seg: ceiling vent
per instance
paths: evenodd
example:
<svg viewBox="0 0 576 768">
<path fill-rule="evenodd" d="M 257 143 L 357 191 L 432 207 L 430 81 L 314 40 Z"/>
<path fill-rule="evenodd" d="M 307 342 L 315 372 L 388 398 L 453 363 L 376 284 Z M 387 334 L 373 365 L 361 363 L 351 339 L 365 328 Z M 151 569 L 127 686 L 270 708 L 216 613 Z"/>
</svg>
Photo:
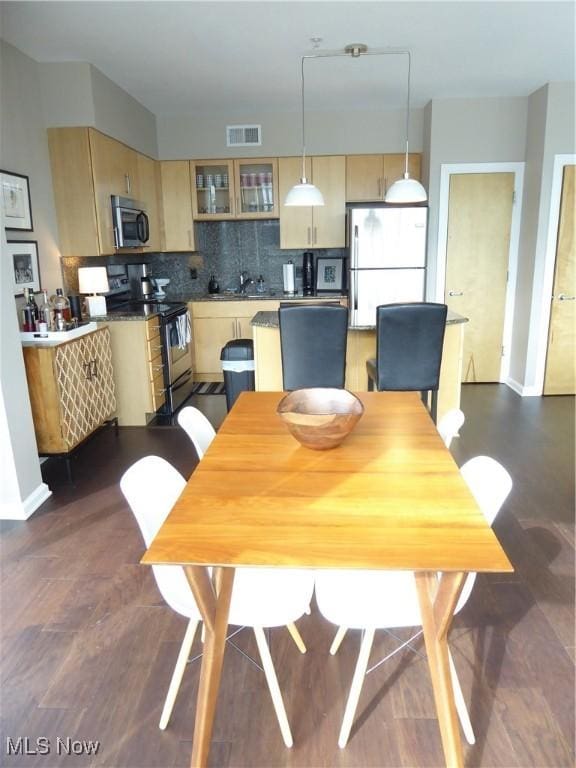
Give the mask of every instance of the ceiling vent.
<svg viewBox="0 0 576 768">
<path fill-rule="evenodd" d="M 227 147 L 250 146 L 259 146 L 262 144 L 261 135 L 261 125 L 235 125 L 226 127 L 227 143 Z"/>
</svg>

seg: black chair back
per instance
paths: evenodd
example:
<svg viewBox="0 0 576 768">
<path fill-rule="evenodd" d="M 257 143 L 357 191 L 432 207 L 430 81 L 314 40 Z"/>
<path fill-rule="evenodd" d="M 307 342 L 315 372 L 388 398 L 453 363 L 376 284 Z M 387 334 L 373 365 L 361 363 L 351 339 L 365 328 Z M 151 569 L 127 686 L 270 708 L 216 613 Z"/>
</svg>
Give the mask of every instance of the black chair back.
<svg viewBox="0 0 576 768">
<path fill-rule="evenodd" d="M 368 361 L 369 389 L 374 378 L 377 391 L 433 391 L 432 414 L 435 420 L 436 412 L 436 397 L 438 389 L 447 311 L 446 304 L 420 302 L 414 303 L 382 305 L 377 307 L 376 319 L 377 325 L 377 354 L 376 361 Z"/>
<path fill-rule="evenodd" d="M 327 387 L 344 388 L 348 318 L 348 308 L 338 305 L 290 305 L 280 306 L 279 319 L 284 390 L 290 390 L 313 387 Z"/>
</svg>

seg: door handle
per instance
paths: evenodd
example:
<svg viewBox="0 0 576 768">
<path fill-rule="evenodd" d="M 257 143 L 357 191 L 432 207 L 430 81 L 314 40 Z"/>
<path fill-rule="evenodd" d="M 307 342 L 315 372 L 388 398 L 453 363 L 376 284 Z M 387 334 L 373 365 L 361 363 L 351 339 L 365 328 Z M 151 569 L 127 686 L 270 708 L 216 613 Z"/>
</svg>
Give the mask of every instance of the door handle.
<svg viewBox="0 0 576 768">
<path fill-rule="evenodd" d="M 553 300 L 555 298 L 560 301 L 571 301 L 576 300 L 576 296 L 568 296 L 562 293 L 557 296 L 558 297 L 552 296 Z"/>
<path fill-rule="evenodd" d="M 317 244 L 317 228 L 318 227 L 314 226 L 313 231 L 313 244 Z"/>
<path fill-rule="evenodd" d="M 307 230 L 307 242 L 310 246 L 311 242 L 311 227 L 308 227 Z"/>
<path fill-rule="evenodd" d="M 463 295 L 463 291 L 449 291 L 449 296 L 461 296 Z"/>
</svg>

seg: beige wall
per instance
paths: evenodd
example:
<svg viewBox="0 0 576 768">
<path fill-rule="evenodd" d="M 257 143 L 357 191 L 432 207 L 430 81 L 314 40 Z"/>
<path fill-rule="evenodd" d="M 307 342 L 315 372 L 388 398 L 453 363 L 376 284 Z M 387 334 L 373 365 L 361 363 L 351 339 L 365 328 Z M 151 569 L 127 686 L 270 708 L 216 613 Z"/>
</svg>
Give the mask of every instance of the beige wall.
<svg viewBox="0 0 576 768">
<path fill-rule="evenodd" d="M 0 42 L 0 168 L 17 172 L 29 176 L 34 232 L 7 232 L 8 239 L 37 240 L 39 252 L 43 255 L 42 283 L 51 288 L 59 284 L 59 264 L 54 242 L 55 220 L 48 152 L 41 114 L 40 85 L 35 62 L 12 47 Z M 0 218 L 0 367 L 2 395 L 0 406 L 5 412 L 0 414 L 0 440 L 3 444 L 2 457 L 4 476 L 0 490 L 0 517 L 24 517 L 23 509 L 28 499 L 39 494 L 42 484 L 23 361 L 13 289 L 12 266 L 5 252 L 4 222 Z"/>
<path fill-rule="evenodd" d="M 82 62 L 38 63 L 43 92 L 43 113 L 46 126 L 91 126 L 143 153 L 157 159 L 158 153 L 155 116 L 141 104 L 92 65 Z"/>
<path fill-rule="evenodd" d="M 523 98 L 492 98 L 488 99 L 433 99 L 430 106 L 428 191 L 430 200 L 428 238 L 428 286 L 435 286 L 438 242 L 440 177 L 442 163 L 523 162 L 526 142 L 526 120 L 528 100 Z"/>
<path fill-rule="evenodd" d="M 95 118 L 94 127 L 106 134 L 125 143 L 134 149 L 155 158 L 158 157 L 156 122 L 155 116 L 121 88 L 91 65 L 90 69 Z"/>
<path fill-rule="evenodd" d="M 536 380 L 539 355 L 545 355 L 546 350 L 539 348 L 542 315 L 550 296 L 543 296 L 542 289 L 550 221 L 550 200 L 555 155 L 576 153 L 575 124 L 575 96 L 574 83 L 550 83 L 530 96 L 527 123 L 526 172 L 520 240 L 518 277 L 515 304 L 510 375 L 513 380 L 530 390 L 538 384 Z"/>
<path fill-rule="evenodd" d="M 95 125 L 95 116 L 90 79 L 91 65 L 83 62 L 63 63 L 37 63 L 41 86 L 44 124 L 49 127 L 57 125 L 70 127 Z"/>
<path fill-rule="evenodd" d="M 199 113 L 179 115 L 158 115 L 157 121 L 159 156 L 164 159 L 247 157 L 252 156 L 280 156 L 299 155 L 302 150 L 301 112 L 279 113 L 203 115 Z M 308 154 L 386 153 L 404 152 L 405 144 L 405 110 L 360 112 L 343 111 L 339 112 L 306 112 L 306 148 Z M 242 147 L 231 149 L 226 146 L 226 125 L 262 124 L 262 146 L 251 148 Z M 423 151 L 423 110 L 416 109 L 411 111 L 410 130 L 410 149 L 415 152 Z"/>
</svg>

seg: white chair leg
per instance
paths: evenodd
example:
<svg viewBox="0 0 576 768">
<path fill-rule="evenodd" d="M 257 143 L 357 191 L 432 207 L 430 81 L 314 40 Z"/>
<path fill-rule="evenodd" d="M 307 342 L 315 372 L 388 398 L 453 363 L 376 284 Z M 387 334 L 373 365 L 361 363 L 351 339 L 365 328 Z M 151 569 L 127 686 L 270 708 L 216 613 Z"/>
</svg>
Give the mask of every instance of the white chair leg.
<svg viewBox="0 0 576 768">
<path fill-rule="evenodd" d="M 347 627 L 341 626 L 338 629 L 336 634 L 330 647 L 330 654 L 335 656 L 347 631 Z"/>
<path fill-rule="evenodd" d="M 183 675 L 190 653 L 197 627 L 199 622 L 196 620 L 191 619 L 188 624 L 186 630 L 180 649 L 167 694 L 159 723 L 159 728 L 163 730 L 167 727 L 181 682 Z"/>
<path fill-rule="evenodd" d="M 338 746 L 342 749 L 346 746 L 349 736 L 354 718 L 363 682 L 367 667 L 375 633 L 375 629 L 371 628 L 365 630 L 348 698 L 341 728 L 338 741 Z"/>
<path fill-rule="evenodd" d="M 302 654 L 306 653 L 307 649 L 299 632 L 299 631 L 294 623 L 290 623 L 286 625 L 289 632 L 292 638 L 298 649 Z"/>
<path fill-rule="evenodd" d="M 289 748 L 293 746 L 293 741 L 282 697 L 270 653 L 262 627 L 254 627 L 255 636 L 263 667 L 281 732 L 285 745 Z"/>
<path fill-rule="evenodd" d="M 449 661 L 456 708 L 463 732 L 468 743 L 472 745 L 476 743 L 475 737 L 464 698 L 453 660 L 451 653 L 448 650 Z"/>
</svg>

